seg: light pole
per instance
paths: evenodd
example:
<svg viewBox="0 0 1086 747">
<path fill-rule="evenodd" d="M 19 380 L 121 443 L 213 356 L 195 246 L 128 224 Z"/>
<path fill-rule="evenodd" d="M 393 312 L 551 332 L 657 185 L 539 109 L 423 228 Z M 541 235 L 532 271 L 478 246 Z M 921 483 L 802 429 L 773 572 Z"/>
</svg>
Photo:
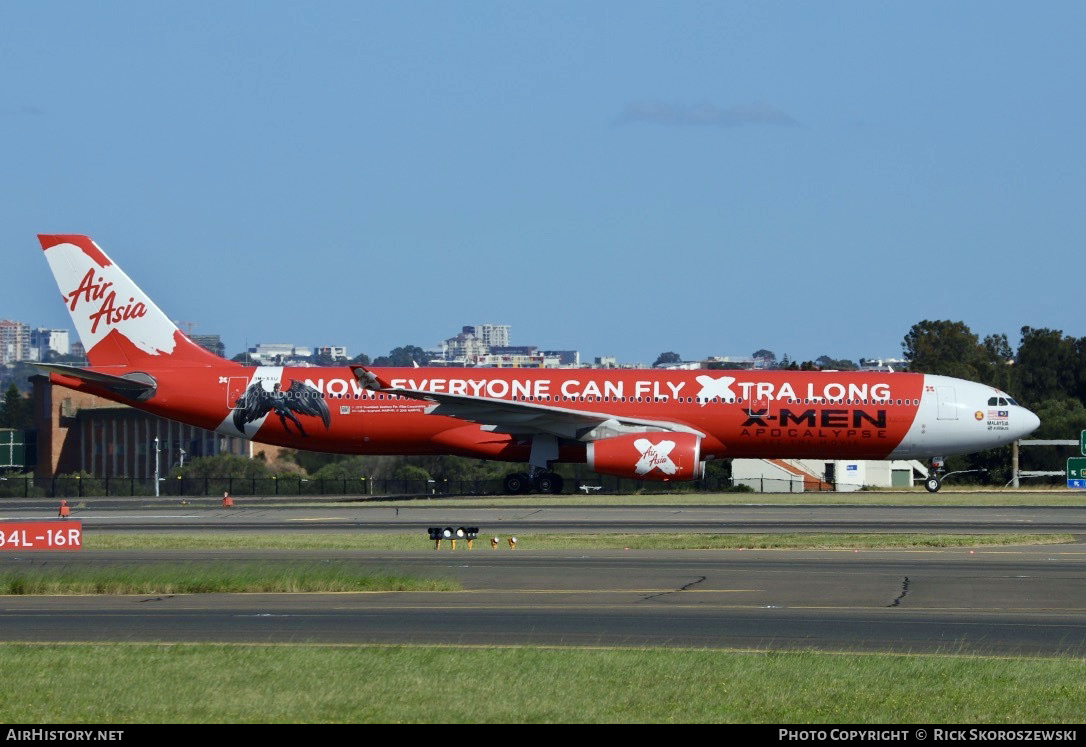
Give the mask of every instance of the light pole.
<svg viewBox="0 0 1086 747">
<path fill-rule="evenodd" d="M 159 477 L 159 437 L 156 436 L 154 440 L 155 445 L 154 450 L 154 482 L 155 488 L 154 493 L 156 498 L 160 496 Z"/>
</svg>

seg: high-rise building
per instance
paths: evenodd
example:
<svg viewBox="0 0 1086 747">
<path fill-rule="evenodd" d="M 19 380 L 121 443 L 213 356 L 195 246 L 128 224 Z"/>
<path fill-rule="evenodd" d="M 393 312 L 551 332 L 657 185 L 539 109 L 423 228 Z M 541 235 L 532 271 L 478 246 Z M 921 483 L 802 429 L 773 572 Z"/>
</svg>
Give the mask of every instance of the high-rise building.
<svg viewBox="0 0 1086 747">
<path fill-rule="evenodd" d="M 30 360 L 30 333 L 29 326 L 15 320 L 0 319 L 0 364 L 8 364 L 23 361 Z"/>
<path fill-rule="evenodd" d="M 322 357 L 335 361 L 341 358 L 345 359 L 349 357 L 346 346 L 332 346 L 318 346 L 316 349 L 316 355 Z"/>
<path fill-rule="evenodd" d="M 188 336 L 193 342 L 212 353 L 221 357 L 225 357 L 225 347 L 221 340 L 220 335 L 216 334 L 199 335 L 193 334 Z"/>
<path fill-rule="evenodd" d="M 489 348 L 498 347 L 506 347 L 510 346 L 510 325 L 504 325 L 485 324 L 479 325 L 464 326 L 463 332 L 473 334 Z"/>
<path fill-rule="evenodd" d="M 65 356 L 70 355 L 71 349 L 69 334 L 69 329 L 60 329 L 37 328 L 30 331 L 30 353 L 32 360 L 45 361 L 50 352 Z"/>
<path fill-rule="evenodd" d="M 472 331 L 474 327 L 465 326 L 460 334 L 448 339 L 443 342 L 444 356 L 446 360 L 471 360 L 478 356 L 487 354 L 488 348 L 484 342 Z"/>
</svg>

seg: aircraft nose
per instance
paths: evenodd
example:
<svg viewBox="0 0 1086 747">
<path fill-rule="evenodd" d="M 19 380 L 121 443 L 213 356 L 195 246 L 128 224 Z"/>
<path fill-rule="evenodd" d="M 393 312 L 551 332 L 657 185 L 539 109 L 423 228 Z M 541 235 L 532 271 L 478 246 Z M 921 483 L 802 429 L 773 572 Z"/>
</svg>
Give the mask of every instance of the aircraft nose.
<svg viewBox="0 0 1086 747">
<path fill-rule="evenodd" d="M 1024 437 L 1036 430 L 1040 425 L 1040 421 L 1038 416 L 1028 409 L 1022 408 L 1020 420 L 1020 431 L 1019 438 Z"/>
</svg>

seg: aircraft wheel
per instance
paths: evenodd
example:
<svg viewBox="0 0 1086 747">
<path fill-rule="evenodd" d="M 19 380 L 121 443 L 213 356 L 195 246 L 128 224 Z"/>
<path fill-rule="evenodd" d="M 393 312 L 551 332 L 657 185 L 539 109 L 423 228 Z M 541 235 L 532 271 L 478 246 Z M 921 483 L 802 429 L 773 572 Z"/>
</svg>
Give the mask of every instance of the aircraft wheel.
<svg viewBox="0 0 1086 747">
<path fill-rule="evenodd" d="M 535 487 L 537 491 L 541 493 L 558 494 L 561 492 L 563 485 L 563 480 L 561 476 L 555 473 L 550 472 L 546 472 L 539 475 L 535 480 Z"/>
<path fill-rule="evenodd" d="M 507 494 L 517 494 L 526 493 L 529 491 L 531 483 L 527 475 L 523 473 L 515 473 L 505 476 L 503 485 L 504 489 Z"/>
<path fill-rule="evenodd" d="M 926 491 L 933 493 L 937 492 L 940 488 L 941 484 L 940 480 L 936 477 L 930 477 L 926 479 L 925 484 Z"/>
</svg>

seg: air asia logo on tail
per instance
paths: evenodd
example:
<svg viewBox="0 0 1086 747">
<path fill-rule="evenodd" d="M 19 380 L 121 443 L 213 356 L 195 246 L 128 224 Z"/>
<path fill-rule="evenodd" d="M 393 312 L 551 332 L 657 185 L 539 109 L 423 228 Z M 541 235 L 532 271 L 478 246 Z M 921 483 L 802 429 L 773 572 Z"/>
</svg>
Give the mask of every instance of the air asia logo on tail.
<svg viewBox="0 0 1086 747">
<path fill-rule="evenodd" d="M 255 381 L 235 403 L 233 419 L 234 426 L 244 434 L 244 424 L 258 420 L 273 411 L 279 418 L 285 431 L 291 433 L 288 421 L 293 422 L 299 433 L 303 437 L 307 435 L 297 414 L 321 418 L 326 430 L 330 425 L 330 412 L 321 394 L 315 389 L 299 381 L 293 381 L 287 391 L 282 391 L 280 384 L 276 382 L 271 391 L 264 389 L 260 381 Z"/>
<path fill-rule="evenodd" d="M 100 322 L 105 321 L 106 326 L 111 326 L 125 320 L 142 317 L 148 312 L 143 302 L 135 302 L 135 298 L 129 298 L 127 304 L 116 304 L 116 290 L 109 290 L 113 283 L 107 282 L 100 276 L 95 282 L 95 272 L 92 267 L 84 276 L 78 288 L 68 293 L 69 310 L 74 313 L 81 300 L 91 303 L 101 302 L 99 308 L 89 315 L 87 319 L 92 322 L 90 330 L 92 334 L 96 333 Z"/>
<path fill-rule="evenodd" d="M 635 474 L 644 475 L 655 469 L 660 469 L 664 474 L 673 475 L 678 471 L 678 467 L 669 456 L 671 452 L 676 446 L 676 442 L 671 440 L 663 440 L 654 445 L 649 439 L 641 438 L 634 441 L 635 448 L 641 452 L 641 457 L 635 466 Z"/>
</svg>

